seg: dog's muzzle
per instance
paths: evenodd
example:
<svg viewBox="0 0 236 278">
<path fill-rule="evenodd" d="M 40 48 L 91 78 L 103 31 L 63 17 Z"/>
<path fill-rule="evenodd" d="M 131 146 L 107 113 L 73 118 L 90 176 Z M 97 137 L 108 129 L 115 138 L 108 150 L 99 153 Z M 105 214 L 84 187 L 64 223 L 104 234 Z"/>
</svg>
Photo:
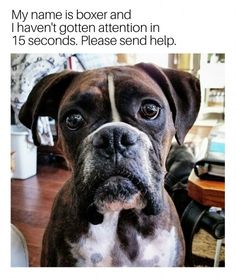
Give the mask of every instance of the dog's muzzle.
<svg viewBox="0 0 236 278">
<path fill-rule="evenodd" d="M 96 161 L 96 173 L 97 179 L 93 186 L 92 190 L 93 194 L 91 202 L 88 209 L 88 219 L 93 224 L 100 224 L 103 220 L 103 214 L 107 211 L 119 211 L 123 209 L 132 209 L 143 210 L 146 214 L 151 215 L 158 214 L 160 207 L 158 201 L 157 192 L 151 188 L 152 185 L 151 164 L 148 157 L 151 144 L 149 138 L 144 133 L 133 127 L 126 124 L 114 124 L 100 129 L 90 136 L 90 143 L 92 146 L 94 161 Z M 149 162 L 147 166 L 147 161 Z"/>
</svg>

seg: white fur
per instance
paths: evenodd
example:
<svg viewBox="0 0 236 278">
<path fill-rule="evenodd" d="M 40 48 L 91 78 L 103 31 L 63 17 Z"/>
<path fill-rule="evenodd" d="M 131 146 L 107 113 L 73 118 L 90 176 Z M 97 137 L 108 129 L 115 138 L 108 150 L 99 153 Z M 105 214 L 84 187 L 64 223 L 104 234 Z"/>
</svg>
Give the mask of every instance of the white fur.
<svg viewBox="0 0 236 278">
<path fill-rule="evenodd" d="M 81 237 L 79 241 L 74 243 L 68 242 L 71 247 L 72 256 L 77 260 L 76 266 L 81 267 L 85 266 L 89 267 L 94 266 L 101 266 L 103 267 L 112 266 L 112 259 L 111 254 L 114 247 L 118 240 L 116 233 L 119 213 L 113 213 L 105 213 L 103 223 L 99 225 L 94 225 L 90 224 L 88 233 Z M 157 228 L 154 237 L 143 238 L 140 234 L 137 234 L 137 241 L 139 248 L 139 253 L 137 258 L 131 262 L 127 257 L 123 250 L 119 250 L 125 259 L 125 266 L 159 266 L 166 267 L 175 265 L 177 253 L 177 238 L 175 227 L 172 227 L 170 231 Z M 91 256 L 94 254 L 99 254 L 102 259 L 95 265 L 91 260 Z"/>
<path fill-rule="evenodd" d="M 71 252 L 73 256 L 77 261 L 76 266 L 94 266 L 91 260 L 91 256 L 94 254 L 100 254 L 102 258 L 100 262 L 95 265 L 98 266 L 111 266 L 112 263 L 111 252 L 117 240 L 116 237 L 117 224 L 118 220 L 119 212 L 108 212 L 104 215 L 104 219 L 102 224 L 97 225 L 89 224 L 89 230 L 87 234 L 82 236 L 78 242 L 72 243 L 68 242 L 71 247 Z"/>
<path fill-rule="evenodd" d="M 145 239 L 140 236 L 137 237 L 139 246 L 140 246 L 140 251 L 139 256 L 137 260 L 142 262 L 149 261 L 157 257 L 159 258 L 157 262 L 157 266 L 166 266 L 166 267 L 174 265 L 176 259 L 177 251 L 177 247 L 176 245 L 177 241 L 177 237 L 174 225 L 170 231 L 158 229 L 156 231 L 156 236 L 153 238 L 145 238 Z"/>
<path fill-rule="evenodd" d="M 114 83 L 113 76 L 114 75 L 110 74 L 108 76 L 108 89 L 110 102 L 111 106 L 112 116 L 112 121 L 115 122 L 119 122 L 121 121 L 119 113 L 116 106 L 115 99 L 115 88 Z"/>
</svg>

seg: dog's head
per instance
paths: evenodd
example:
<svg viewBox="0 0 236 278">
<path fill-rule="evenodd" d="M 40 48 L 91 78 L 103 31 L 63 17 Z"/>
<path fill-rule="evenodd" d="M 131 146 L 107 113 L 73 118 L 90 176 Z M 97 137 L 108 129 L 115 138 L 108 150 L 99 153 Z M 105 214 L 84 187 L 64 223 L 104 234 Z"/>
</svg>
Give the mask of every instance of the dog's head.
<svg viewBox="0 0 236 278">
<path fill-rule="evenodd" d="M 37 134 L 37 120 L 39 116 L 50 116 L 57 121 L 58 137 L 62 144 L 64 152 L 72 167 L 75 190 L 88 213 L 92 223 L 100 223 L 104 212 L 125 209 L 141 209 L 147 214 L 157 215 L 163 207 L 163 183 L 165 172 L 165 161 L 174 135 L 178 142 L 182 143 L 186 134 L 193 124 L 197 116 L 200 105 L 200 90 L 199 81 L 190 74 L 170 69 L 162 69 L 151 64 L 142 63 L 134 66 L 112 67 L 82 72 L 67 71 L 50 75 L 44 78 L 35 86 L 21 110 L 19 116 L 22 123 L 32 130 L 34 140 L 36 145 L 40 144 Z"/>
</svg>

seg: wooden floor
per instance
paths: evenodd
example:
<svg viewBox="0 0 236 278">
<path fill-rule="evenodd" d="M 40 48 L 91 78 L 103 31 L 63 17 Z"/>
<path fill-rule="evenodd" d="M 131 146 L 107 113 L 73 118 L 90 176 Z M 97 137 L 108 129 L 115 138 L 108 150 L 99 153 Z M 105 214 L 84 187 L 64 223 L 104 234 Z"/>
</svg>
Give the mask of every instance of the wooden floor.
<svg viewBox="0 0 236 278">
<path fill-rule="evenodd" d="M 29 254 L 29 262 L 30 266 L 40 266 L 40 258 L 42 237 L 49 218 L 51 208 L 54 197 L 65 181 L 70 175 L 70 171 L 54 163 L 49 163 L 46 165 L 39 165 L 38 168 L 37 175 L 25 180 L 19 180 L 13 179 L 11 186 L 11 222 L 21 231 L 25 238 L 27 243 Z"/>
</svg>

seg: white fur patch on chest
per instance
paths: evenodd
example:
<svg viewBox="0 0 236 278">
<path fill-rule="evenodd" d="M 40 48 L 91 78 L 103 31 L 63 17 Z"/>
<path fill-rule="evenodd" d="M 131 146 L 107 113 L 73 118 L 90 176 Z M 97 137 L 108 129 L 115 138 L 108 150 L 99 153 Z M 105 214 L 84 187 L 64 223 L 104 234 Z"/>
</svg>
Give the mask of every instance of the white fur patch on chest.
<svg viewBox="0 0 236 278">
<path fill-rule="evenodd" d="M 110 74 L 108 76 L 108 89 L 110 102 L 111 106 L 112 116 L 112 121 L 115 122 L 119 122 L 121 121 L 119 113 L 116 106 L 115 99 L 115 88 L 114 83 L 113 76 L 114 75 Z"/>
<path fill-rule="evenodd" d="M 161 266 L 165 267 L 172 266 L 175 264 L 177 253 L 177 239 L 176 230 L 173 226 L 170 231 L 166 230 L 157 229 L 155 234 L 157 235 L 153 239 L 147 238 L 143 238 L 138 235 L 137 237 L 140 250 L 139 255 L 137 259 L 137 263 L 142 266 Z"/>
<path fill-rule="evenodd" d="M 118 239 L 117 234 L 117 226 L 119 214 L 118 212 L 107 212 L 104 216 L 104 220 L 102 224 L 98 225 L 94 225 L 90 224 L 88 233 L 82 236 L 79 241 L 74 243 L 68 242 L 71 247 L 71 253 L 73 257 L 77 261 L 75 266 L 80 267 L 90 267 L 97 266 L 104 267 L 113 266 L 112 252 L 115 245 L 117 246 Z M 157 228 L 154 236 L 150 237 L 144 238 L 139 234 L 137 232 L 137 242 L 139 250 L 138 255 L 133 261 L 130 261 L 126 255 L 122 250 L 116 250 L 120 253 L 121 265 L 124 266 L 132 266 L 136 267 L 139 266 L 154 267 L 156 266 L 167 267 L 175 265 L 177 256 L 178 244 L 177 236 L 175 227 L 172 227 L 170 231 Z"/>
<path fill-rule="evenodd" d="M 119 212 L 108 212 L 104 214 L 104 219 L 102 224 L 98 225 L 89 224 L 89 230 L 87 234 L 81 237 L 79 241 L 75 243 L 68 242 L 71 247 L 71 252 L 73 256 L 77 261 L 76 265 L 81 267 L 85 266 L 89 267 L 94 266 L 112 266 L 112 260 L 111 253 L 117 239 L 116 240 L 117 232 L 116 234 Z"/>
</svg>

